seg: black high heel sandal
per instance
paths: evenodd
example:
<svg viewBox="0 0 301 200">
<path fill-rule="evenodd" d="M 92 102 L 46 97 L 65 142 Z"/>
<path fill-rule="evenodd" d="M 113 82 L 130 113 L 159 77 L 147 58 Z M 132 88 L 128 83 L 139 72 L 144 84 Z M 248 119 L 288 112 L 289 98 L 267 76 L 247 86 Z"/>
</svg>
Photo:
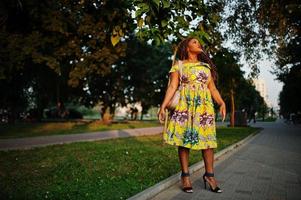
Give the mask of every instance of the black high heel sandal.
<svg viewBox="0 0 301 200">
<path fill-rule="evenodd" d="M 212 188 L 212 187 L 206 179 L 205 177 L 214 177 L 214 173 L 210 173 L 206 172 L 205 173 L 203 176 L 204 186 L 206 190 L 207 183 L 206 185 L 207 182 L 209 186 L 209 187 L 212 192 L 218 193 L 222 193 L 222 190 L 217 186 L 214 188 Z"/>
<path fill-rule="evenodd" d="M 191 187 L 183 187 L 182 190 L 187 193 L 193 193 L 193 188 Z M 182 183 L 183 185 L 183 179 L 182 178 L 185 177 L 189 177 L 190 175 L 188 171 L 188 173 L 182 172 L 181 175 Z"/>
</svg>

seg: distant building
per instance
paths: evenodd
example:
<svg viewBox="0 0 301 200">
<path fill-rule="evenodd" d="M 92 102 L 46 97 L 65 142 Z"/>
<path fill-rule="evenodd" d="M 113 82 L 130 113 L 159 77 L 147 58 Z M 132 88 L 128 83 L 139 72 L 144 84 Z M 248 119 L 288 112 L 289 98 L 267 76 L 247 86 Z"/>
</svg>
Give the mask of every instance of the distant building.
<svg viewBox="0 0 301 200">
<path fill-rule="evenodd" d="M 260 79 L 253 79 L 253 82 L 257 91 L 258 91 L 263 98 L 267 105 L 267 106 L 272 107 L 272 105 L 270 101 L 269 102 L 269 98 L 267 92 L 266 84 L 264 80 Z"/>
</svg>

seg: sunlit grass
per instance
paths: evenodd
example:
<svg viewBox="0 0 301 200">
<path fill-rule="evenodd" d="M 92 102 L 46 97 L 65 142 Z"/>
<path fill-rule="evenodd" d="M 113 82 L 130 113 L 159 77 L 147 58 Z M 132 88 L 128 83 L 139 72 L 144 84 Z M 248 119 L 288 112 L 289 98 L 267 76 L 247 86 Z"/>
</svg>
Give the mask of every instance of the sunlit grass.
<svg viewBox="0 0 301 200">
<path fill-rule="evenodd" d="M 163 145 L 161 135 L 136 137 L 93 142 L 84 142 L 38 148 L 30 150 L 24 150 L 0 152 L 0 193 L 1 199 L 103 199 L 107 200 L 114 199 L 125 199 L 139 192 L 176 173 L 180 170 L 177 154 L 177 148 L 169 145 Z M 254 128 L 218 128 L 217 132 L 218 142 L 218 151 L 238 141 L 257 130 Z M 191 151 L 190 164 L 193 164 L 201 160 L 201 153 L 198 151 Z"/>
<path fill-rule="evenodd" d="M 52 131 L 56 129 L 59 130 L 70 130 L 77 126 L 82 125 L 84 124 L 79 122 L 78 123 L 66 122 L 64 123 L 49 123 L 41 124 L 41 126 L 37 126 L 32 129 L 33 132 L 36 133 L 43 133 Z"/>
<path fill-rule="evenodd" d="M 62 122 L 28 123 L 6 124 L 0 124 L 0 139 L 9 138 L 30 137 L 51 135 L 70 134 L 83 133 L 99 131 L 112 130 L 126 129 L 137 128 L 149 127 L 160 126 L 159 122 L 154 120 L 155 121 L 132 121 L 115 123 L 108 125 L 103 124 L 99 121 L 83 122 Z"/>
</svg>

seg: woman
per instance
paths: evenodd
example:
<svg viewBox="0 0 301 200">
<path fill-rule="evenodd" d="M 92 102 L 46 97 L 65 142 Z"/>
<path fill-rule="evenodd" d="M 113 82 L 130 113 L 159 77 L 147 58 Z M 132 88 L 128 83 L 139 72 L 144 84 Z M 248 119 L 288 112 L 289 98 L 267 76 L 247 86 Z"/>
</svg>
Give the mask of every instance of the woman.
<svg viewBox="0 0 301 200">
<path fill-rule="evenodd" d="M 226 113 L 226 107 L 224 102 L 215 86 L 215 81 L 217 77 L 216 67 L 215 66 L 205 52 L 197 39 L 193 38 L 187 38 L 181 42 L 178 46 L 176 54 L 180 61 L 176 63 L 171 67 L 170 74 L 170 83 L 168 87 L 163 101 L 158 114 L 159 121 L 163 123 L 165 119 L 165 111 L 180 83 L 180 99 L 178 104 L 175 109 L 171 113 L 167 127 L 163 134 L 164 141 L 169 144 L 178 146 L 178 153 L 182 171 L 181 176 L 183 191 L 190 193 L 193 192 L 189 172 L 189 153 L 190 149 L 197 150 L 202 150 L 202 154 L 206 171 L 203 177 L 205 188 L 207 182 L 212 192 L 223 192 L 217 185 L 214 175 L 213 165 L 214 159 L 214 153 L 213 149 L 217 147 L 214 115 L 214 109 L 212 97 L 219 106 L 221 116 L 224 121 Z"/>
</svg>

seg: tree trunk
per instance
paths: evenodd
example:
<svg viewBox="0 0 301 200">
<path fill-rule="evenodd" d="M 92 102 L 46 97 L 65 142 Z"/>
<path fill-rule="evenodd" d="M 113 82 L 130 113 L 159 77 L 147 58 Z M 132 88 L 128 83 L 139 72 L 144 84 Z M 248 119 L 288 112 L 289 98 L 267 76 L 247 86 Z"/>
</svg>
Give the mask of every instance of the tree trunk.
<svg viewBox="0 0 301 200">
<path fill-rule="evenodd" d="M 9 121 L 6 121 L 10 124 L 14 124 L 16 121 L 17 115 L 16 108 L 15 110 L 13 105 L 11 108 L 8 108 L 8 119 L 7 120 Z"/>
<path fill-rule="evenodd" d="M 115 114 L 116 106 L 114 105 L 116 105 L 114 102 L 113 106 L 110 107 L 111 120 L 113 121 L 113 120 L 115 116 Z"/>
<path fill-rule="evenodd" d="M 233 87 L 230 91 L 231 108 L 230 124 L 231 127 L 234 127 L 235 125 L 235 107 L 234 94 Z"/>
<path fill-rule="evenodd" d="M 110 112 L 110 107 L 108 106 L 104 106 L 101 110 L 102 123 L 106 124 L 108 124 L 106 125 L 111 124 L 112 120 L 112 116 Z"/>
<path fill-rule="evenodd" d="M 140 119 L 142 122 L 143 118 L 143 111 L 144 111 L 143 107 L 142 107 Z"/>
<path fill-rule="evenodd" d="M 41 93 L 40 91 L 37 97 L 37 103 L 36 101 L 37 109 L 36 107 L 37 112 L 36 110 L 37 113 L 32 115 L 33 119 L 31 120 L 37 120 L 38 122 L 42 121 L 43 116 L 43 112 L 47 105 L 47 101 L 45 97 L 45 95 L 44 97 L 42 93 L 41 95 L 42 91 Z M 34 119 L 35 118 L 37 119 Z"/>
</svg>

